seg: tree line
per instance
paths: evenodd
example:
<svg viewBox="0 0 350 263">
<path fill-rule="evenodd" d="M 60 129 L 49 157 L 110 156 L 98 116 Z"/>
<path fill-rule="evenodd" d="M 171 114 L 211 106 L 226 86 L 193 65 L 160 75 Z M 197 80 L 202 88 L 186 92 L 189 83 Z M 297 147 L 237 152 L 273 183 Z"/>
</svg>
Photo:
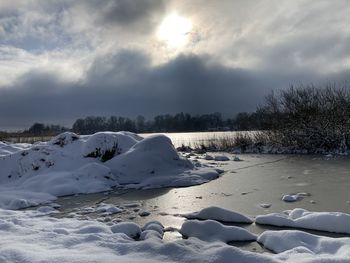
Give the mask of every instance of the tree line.
<svg viewBox="0 0 350 263">
<path fill-rule="evenodd" d="M 0 138 L 24 136 L 53 136 L 65 131 L 72 131 L 79 134 L 90 134 L 101 131 L 129 131 L 139 133 L 164 132 L 188 132 L 242 130 L 250 130 L 259 129 L 260 124 L 256 113 L 240 113 L 232 118 L 223 118 L 221 114 L 216 112 L 211 114 L 195 115 L 184 113 L 158 115 L 149 121 L 143 116 L 139 115 L 135 119 L 119 116 L 112 116 L 108 117 L 100 116 L 90 116 L 78 119 L 74 122 L 71 128 L 64 127 L 59 125 L 46 125 L 42 123 L 35 123 L 29 128 L 19 132 L 10 133 L 0 132 Z"/>
</svg>

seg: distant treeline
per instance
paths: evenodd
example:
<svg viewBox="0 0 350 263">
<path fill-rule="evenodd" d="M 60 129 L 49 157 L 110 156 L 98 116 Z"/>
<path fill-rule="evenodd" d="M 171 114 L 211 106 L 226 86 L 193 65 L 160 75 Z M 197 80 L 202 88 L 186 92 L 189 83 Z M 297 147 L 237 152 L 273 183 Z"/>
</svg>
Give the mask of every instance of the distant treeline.
<svg viewBox="0 0 350 263">
<path fill-rule="evenodd" d="M 89 116 L 85 118 L 77 119 L 72 126 L 72 128 L 68 128 L 57 125 L 47 125 L 40 123 L 34 123 L 30 128 L 20 132 L 10 133 L 0 132 L 0 139 L 3 138 L 25 136 L 53 136 L 65 131 L 72 131 L 79 134 L 91 134 L 100 131 L 129 131 L 138 133 L 159 132 L 183 132 L 206 131 L 250 130 L 261 129 L 259 118 L 256 113 L 239 113 L 233 118 L 224 119 L 220 113 L 216 113 L 200 115 L 193 115 L 186 113 L 179 113 L 174 115 L 169 114 L 156 116 L 151 120 L 146 120 L 144 116 L 139 116 L 134 119 L 116 116 L 105 117 L 99 116 Z"/>
<path fill-rule="evenodd" d="M 168 114 L 156 116 L 153 120 L 146 120 L 143 116 L 139 116 L 135 119 L 133 119 L 122 117 L 112 116 L 108 118 L 104 117 L 92 117 L 92 116 L 76 120 L 72 127 L 72 130 L 77 133 L 88 134 L 103 130 L 116 131 L 124 130 L 141 133 L 148 132 L 182 132 L 197 131 L 220 130 L 228 130 L 233 129 L 233 120 L 223 120 L 221 114 L 217 113 L 193 116 L 189 114 L 181 113 L 173 115 Z"/>
</svg>

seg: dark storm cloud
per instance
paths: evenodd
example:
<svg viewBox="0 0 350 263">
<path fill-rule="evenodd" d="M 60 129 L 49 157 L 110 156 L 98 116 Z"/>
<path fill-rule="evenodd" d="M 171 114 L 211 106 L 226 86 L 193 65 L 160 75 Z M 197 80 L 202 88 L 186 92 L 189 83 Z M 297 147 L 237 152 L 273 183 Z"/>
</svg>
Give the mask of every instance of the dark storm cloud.
<svg viewBox="0 0 350 263">
<path fill-rule="evenodd" d="M 138 114 L 149 116 L 156 114 L 181 112 L 204 113 L 219 111 L 232 114 L 240 110 L 248 110 L 253 108 L 265 90 L 249 72 L 226 68 L 218 64 L 208 65 L 204 57 L 194 56 L 181 56 L 163 65 L 156 67 L 151 67 L 145 54 L 127 51 L 121 51 L 114 56 L 102 57 L 96 60 L 91 68 L 88 79 L 83 83 L 74 85 L 60 80 L 54 75 L 31 72 L 25 75 L 17 82 L 15 87 L 0 90 L 0 117 L 2 126 L 26 126 L 35 121 L 54 122 L 61 120 L 71 121 L 76 118 L 91 115 L 117 115 L 134 116 Z M 124 65 L 121 61 L 127 61 Z"/>
<path fill-rule="evenodd" d="M 286 88 L 289 84 L 301 82 L 310 83 L 316 79 L 319 83 L 346 79 L 349 72 L 343 72 L 336 74 L 322 77 L 313 72 L 293 72 L 287 71 L 276 74 L 272 72 L 257 72 L 240 69 L 229 68 L 217 63 L 208 63 L 210 56 L 181 55 L 165 64 L 152 68 L 150 59 L 144 53 L 133 51 L 124 50 L 114 54 L 97 58 L 88 72 L 88 78 L 82 82 L 74 84 L 63 81 L 53 74 L 46 74 L 39 72 L 31 72 L 21 77 L 12 88 L 0 89 L 0 118 L 2 127 L 25 127 L 36 121 L 51 123 L 58 123 L 70 125 L 76 118 L 92 115 L 109 115 L 135 116 L 139 114 L 149 117 L 159 114 L 182 112 L 199 113 L 209 113 L 218 111 L 231 116 L 240 111 L 251 111 L 261 102 L 268 91 L 272 89 Z"/>
</svg>

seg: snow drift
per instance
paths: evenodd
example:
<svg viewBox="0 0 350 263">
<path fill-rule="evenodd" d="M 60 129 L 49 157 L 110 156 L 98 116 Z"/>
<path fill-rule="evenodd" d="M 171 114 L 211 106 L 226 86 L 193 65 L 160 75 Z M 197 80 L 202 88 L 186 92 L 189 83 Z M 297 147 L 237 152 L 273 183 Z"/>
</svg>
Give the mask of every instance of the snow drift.
<svg viewBox="0 0 350 263">
<path fill-rule="evenodd" d="M 339 233 L 350 234 L 350 214 L 343 213 L 339 212 L 311 212 L 301 208 L 296 208 L 286 213 L 274 213 L 265 215 L 261 215 L 256 217 L 256 224 L 262 224 L 280 226 L 300 228 Z"/>
<path fill-rule="evenodd" d="M 151 136 L 145 139 L 133 133 L 127 132 L 100 132 L 92 135 L 80 136 L 70 132 L 66 132 L 57 136 L 48 142 L 42 142 L 31 145 L 25 144 L 14 144 L 0 143 L 0 207 L 10 209 L 17 209 L 40 204 L 54 199 L 58 196 L 86 193 L 92 193 L 110 190 L 114 187 L 132 188 L 150 188 L 176 186 L 186 186 L 204 183 L 219 177 L 219 171 L 200 164 L 195 164 L 188 160 L 179 156 L 168 137 L 161 135 Z"/>
</svg>

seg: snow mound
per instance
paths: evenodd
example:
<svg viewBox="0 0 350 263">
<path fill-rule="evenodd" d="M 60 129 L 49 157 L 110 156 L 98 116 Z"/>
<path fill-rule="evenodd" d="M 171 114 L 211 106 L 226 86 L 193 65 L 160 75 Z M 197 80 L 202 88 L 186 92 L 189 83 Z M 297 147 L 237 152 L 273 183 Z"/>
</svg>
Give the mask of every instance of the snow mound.
<svg viewBox="0 0 350 263">
<path fill-rule="evenodd" d="M 147 137 L 133 146 L 124 154 L 110 160 L 105 163 L 106 166 L 110 167 L 113 174 L 117 176 L 120 184 L 137 184 L 137 187 L 144 187 L 185 186 L 199 184 L 209 181 L 218 177 L 218 172 L 211 169 L 205 168 L 201 165 L 200 167 L 195 166 L 190 160 L 179 156 L 171 141 L 168 137 L 161 135 Z"/>
<path fill-rule="evenodd" d="M 244 215 L 237 212 L 218 207 L 212 206 L 213 207 L 208 207 L 201 210 L 202 211 L 186 214 L 184 216 L 189 219 L 214 220 L 223 222 L 240 223 L 253 223 L 252 219 Z"/>
<path fill-rule="evenodd" d="M 70 132 L 66 132 L 57 136 L 48 142 L 42 142 L 30 145 L 0 143 L 0 152 L 0 208 L 15 209 L 38 205 L 54 200 L 59 196 L 70 195 L 82 193 L 93 193 L 110 190 L 114 187 L 133 188 L 151 188 L 175 186 L 186 186 L 202 184 L 218 177 L 221 172 L 198 163 L 196 165 L 191 161 L 179 156 L 168 137 L 162 136 L 154 136 L 144 139 L 137 135 L 129 132 L 102 132 L 85 136 L 79 136 Z"/>
<path fill-rule="evenodd" d="M 286 214 L 274 213 L 266 215 L 261 215 L 256 217 L 256 223 L 270 225 L 291 227 L 308 229 L 331 232 L 338 233 L 343 233 L 350 234 L 350 214 L 343 213 L 337 212 L 310 212 L 304 209 L 296 208 Z"/>
<path fill-rule="evenodd" d="M 102 161 L 106 161 L 111 159 L 115 156 L 124 153 L 137 143 L 140 139 L 133 136 L 129 133 L 122 132 L 118 133 L 112 132 L 99 132 L 90 136 L 84 145 L 82 151 L 83 156 L 88 157 L 98 158 Z"/>
<path fill-rule="evenodd" d="M 202 240 L 207 241 L 220 241 L 224 242 L 237 241 L 252 241 L 257 239 L 256 235 L 252 234 L 247 230 L 243 228 L 232 226 L 226 226 L 216 221 L 210 220 L 202 221 L 194 220 L 191 220 L 184 222 L 179 232 L 186 237 L 195 237 Z"/>
<path fill-rule="evenodd" d="M 324 262 L 349 262 L 350 258 L 350 238 L 337 238 L 323 237 L 296 230 L 286 230 L 284 231 L 266 231 L 258 237 L 258 242 L 262 244 L 267 248 L 279 254 L 277 256 L 280 260 L 291 262 L 311 262 L 315 263 Z"/>
</svg>

